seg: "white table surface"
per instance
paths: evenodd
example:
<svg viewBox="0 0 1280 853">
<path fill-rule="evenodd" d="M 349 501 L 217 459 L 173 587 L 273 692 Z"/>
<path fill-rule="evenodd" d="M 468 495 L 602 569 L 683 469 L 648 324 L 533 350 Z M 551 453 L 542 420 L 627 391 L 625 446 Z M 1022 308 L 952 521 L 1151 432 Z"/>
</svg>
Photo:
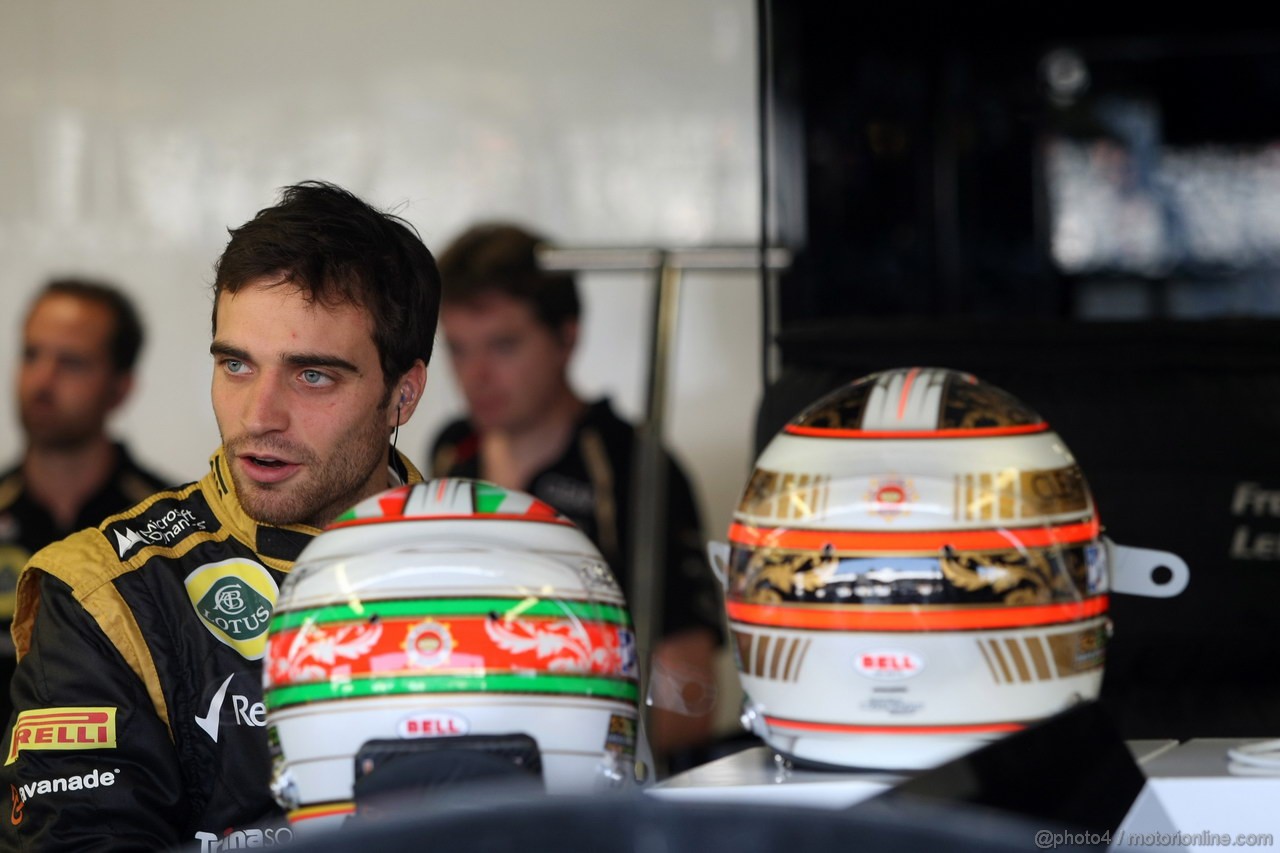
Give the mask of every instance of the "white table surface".
<svg viewBox="0 0 1280 853">
<path fill-rule="evenodd" d="M 1126 743 L 1148 780 L 1115 835 L 1121 846 L 1156 847 L 1167 850 L 1221 850 L 1224 836 L 1230 836 L 1234 846 L 1245 846 L 1239 835 L 1272 835 L 1272 844 L 1254 844 L 1261 849 L 1280 846 L 1280 776 L 1243 775 L 1232 770 L 1225 750 L 1264 738 L 1241 739 L 1196 739 L 1183 743 L 1172 740 L 1133 740 Z M 904 777 L 887 772 L 846 772 L 797 769 L 778 759 L 771 749 L 755 746 L 671 777 L 649 789 L 649 795 L 669 799 L 797 805 L 833 809 L 846 808 L 896 784 Z"/>
</svg>

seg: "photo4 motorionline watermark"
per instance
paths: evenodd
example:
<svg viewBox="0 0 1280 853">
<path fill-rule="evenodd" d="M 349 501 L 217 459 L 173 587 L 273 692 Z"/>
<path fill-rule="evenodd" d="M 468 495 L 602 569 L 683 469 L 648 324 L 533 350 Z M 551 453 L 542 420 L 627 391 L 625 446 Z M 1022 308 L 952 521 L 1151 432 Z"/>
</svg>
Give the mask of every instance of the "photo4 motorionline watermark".
<svg viewBox="0 0 1280 853">
<path fill-rule="evenodd" d="M 1146 847 L 1175 847 L 1179 848 L 1200 847 L 1269 847 L 1274 845 L 1274 835 L 1267 833 L 1226 833 L 1203 831 L 1195 833 L 1185 832 L 1128 832 L 1121 830 L 1114 832 L 1081 832 L 1041 830 L 1035 836 L 1036 847 L 1043 850 L 1069 846 L 1091 846 L 1104 845 L 1133 848 Z"/>
</svg>

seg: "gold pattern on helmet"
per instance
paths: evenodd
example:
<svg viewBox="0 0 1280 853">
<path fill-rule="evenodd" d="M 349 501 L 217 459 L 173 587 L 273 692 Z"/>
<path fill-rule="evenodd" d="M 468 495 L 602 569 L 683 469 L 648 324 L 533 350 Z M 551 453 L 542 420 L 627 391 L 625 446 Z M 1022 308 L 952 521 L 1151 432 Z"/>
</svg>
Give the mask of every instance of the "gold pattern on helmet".
<svg viewBox="0 0 1280 853">
<path fill-rule="evenodd" d="M 853 767 L 918 768 L 932 765 L 1099 692 L 1108 629 L 1108 552 L 1084 474 L 1063 443 L 1037 413 L 1006 392 L 965 373 L 933 368 L 901 368 L 874 374 L 837 389 L 796 416 L 765 446 L 741 495 L 722 550 L 712 552 L 724 569 L 726 613 L 744 693 L 744 724 L 777 751 L 796 759 Z"/>
<path fill-rule="evenodd" d="M 826 396 L 794 418 L 787 428 L 870 431 L 878 427 L 874 415 L 876 392 L 885 390 L 888 378 L 902 376 L 902 386 L 908 394 L 917 382 L 937 384 L 941 403 L 932 430 L 973 430 L 1043 425 L 1044 421 L 1037 413 L 1003 390 L 982 382 L 972 375 L 950 371 L 912 368 L 904 371 L 884 371 L 855 381 L 837 393 Z"/>
</svg>

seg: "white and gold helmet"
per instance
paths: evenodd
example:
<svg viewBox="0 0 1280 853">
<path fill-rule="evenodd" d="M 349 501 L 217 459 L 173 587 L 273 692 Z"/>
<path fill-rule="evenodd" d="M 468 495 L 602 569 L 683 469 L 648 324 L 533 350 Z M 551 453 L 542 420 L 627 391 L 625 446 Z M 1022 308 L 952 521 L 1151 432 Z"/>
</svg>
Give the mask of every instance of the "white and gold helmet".
<svg viewBox="0 0 1280 853">
<path fill-rule="evenodd" d="M 573 523 L 533 496 L 480 481 L 454 478 L 395 488 L 367 499 L 338 518 L 302 552 L 283 587 L 271 622 L 264 664 L 265 703 L 275 756 L 272 788 L 295 827 L 333 826 L 355 811 L 356 756 L 371 743 L 412 746 L 415 740 L 520 734 L 533 738 L 547 793 L 577 793 L 637 784 L 638 672 L 633 629 L 623 595 L 598 550 Z"/>
<path fill-rule="evenodd" d="M 1131 578 L 1158 562 L 1170 567 L 1175 580 L 1158 589 L 1140 577 L 1128 581 L 1126 591 L 1167 597 L 1186 585 L 1186 566 L 1172 555 L 1117 548 L 1104 539 L 1085 476 L 1065 445 L 1042 418 L 1009 394 L 970 375 L 944 369 L 912 368 L 879 372 L 834 391 L 791 420 L 760 455 L 729 528 L 729 547 L 712 553 L 725 574 L 727 614 L 746 702 L 743 722 L 781 754 L 818 765 L 896 769 L 929 767 L 1099 693 L 1110 623 L 1107 614 L 1111 571 L 1121 551 Z"/>
</svg>

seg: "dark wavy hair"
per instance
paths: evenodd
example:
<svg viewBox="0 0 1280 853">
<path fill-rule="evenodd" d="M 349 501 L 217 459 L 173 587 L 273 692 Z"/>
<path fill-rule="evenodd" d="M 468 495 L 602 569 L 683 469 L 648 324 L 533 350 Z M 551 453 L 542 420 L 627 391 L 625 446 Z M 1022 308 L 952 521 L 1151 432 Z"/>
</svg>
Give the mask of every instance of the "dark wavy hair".
<svg viewBox="0 0 1280 853">
<path fill-rule="evenodd" d="M 434 258 L 412 226 L 400 217 L 377 210 L 336 184 L 308 180 L 282 189 L 279 204 L 259 211 L 248 223 L 229 231 L 231 238 L 215 267 L 213 326 L 216 335 L 217 299 L 223 293 L 235 293 L 246 284 L 266 277 L 297 286 L 311 301 L 326 305 L 354 304 L 369 311 L 373 320 L 373 336 L 379 355 L 389 398 L 393 384 L 419 359 L 430 363 L 443 285 Z"/>
<path fill-rule="evenodd" d="M 115 285 L 105 281 L 78 277 L 62 277 L 48 281 L 32 303 L 32 310 L 39 301 L 49 296 L 65 295 L 104 306 L 113 314 L 114 326 L 108 345 L 109 353 L 114 370 L 118 373 L 132 372 L 144 343 L 144 328 L 139 315 L 132 301 Z"/>
<path fill-rule="evenodd" d="M 513 223 L 501 222 L 484 222 L 473 225 L 460 235 L 440 254 L 440 268 L 444 282 L 445 302 L 467 304 L 490 292 L 498 292 L 530 304 L 539 320 L 553 330 L 559 330 L 565 322 L 579 318 L 581 308 L 575 277 L 569 272 L 543 270 L 536 259 L 536 247 L 546 241 L 542 236 Z"/>
</svg>

